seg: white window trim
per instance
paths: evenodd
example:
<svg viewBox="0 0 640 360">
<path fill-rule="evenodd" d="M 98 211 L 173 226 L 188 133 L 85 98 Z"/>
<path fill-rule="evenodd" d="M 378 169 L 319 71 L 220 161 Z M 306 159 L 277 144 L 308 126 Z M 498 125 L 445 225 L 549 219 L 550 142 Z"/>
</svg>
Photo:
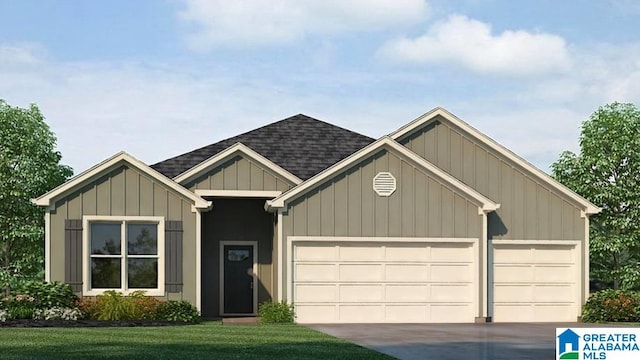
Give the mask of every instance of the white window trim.
<svg viewBox="0 0 640 360">
<path fill-rule="evenodd" d="M 106 291 L 113 290 L 118 291 L 126 295 L 138 290 L 143 290 L 149 296 L 165 296 L 165 254 L 164 250 L 165 240 L 165 218 L 152 216 L 83 216 L 83 295 L 86 296 L 94 296 L 103 294 Z M 90 253 L 90 240 L 89 235 L 91 222 L 118 222 L 122 223 L 131 222 L 153 222 L 158 224 L 157 245 L 158 255 L 158 288 L 152 289 L 147 289 L 125 288 L 127 271 L 121 271 L 122 280 L 122 287 L 111 289 L 92 289 L 90 285 L 91 284 Z M 123 233 L 127 230 L 123 225 Z M 126 237 L 122 237 L 121 241 L 125 241 Z M 123 253 L 127 247 L 122 247 Z M 125 259 L 128 257 L 124 256 L 121 258 Z"/>
</svg>

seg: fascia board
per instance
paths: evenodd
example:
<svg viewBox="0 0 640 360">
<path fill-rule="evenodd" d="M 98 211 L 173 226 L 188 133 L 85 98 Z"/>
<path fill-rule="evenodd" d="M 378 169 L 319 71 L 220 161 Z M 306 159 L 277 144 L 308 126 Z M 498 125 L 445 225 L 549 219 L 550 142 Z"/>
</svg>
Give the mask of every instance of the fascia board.
<svg viewBox="0 0 640 360">
<path fill-rule="evenodd" d="M 36 205 L 46 207 L 50 206 L 52 201 L 77 188 L 101 176 L 105 173 L 117 167 L 122 163 L 126 163 L 177 192 L 187 198 L 193 201 L 196 208 L 206 209 L 211 207 L 211 202 L 205 200 L 150 167 L 132 156 L 125 152 L 120 152 L 92 167 L 50 191 L 39 197 L 30 201 Z"/>
</svg>

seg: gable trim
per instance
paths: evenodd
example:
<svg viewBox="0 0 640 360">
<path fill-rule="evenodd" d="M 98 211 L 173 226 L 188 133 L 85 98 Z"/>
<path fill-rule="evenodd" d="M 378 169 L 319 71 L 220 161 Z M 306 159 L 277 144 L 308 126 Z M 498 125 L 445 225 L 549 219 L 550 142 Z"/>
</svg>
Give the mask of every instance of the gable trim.
<svg viewBox="0 0 640 360">
<path fill-rule="evenodd" d="M 182 185 L 189 181 L 194 179 L 221 164 L 234 155 L 241 154 L 267 168 L 274 173 L 296 185 L 300 184 L 302 180 L 286 170 L 242 143 L 238 142 L 188 170 L 177 176 L 173 180 Z"/>
<path fill-rule="evenodd" d="M 315 186 L 348 168 L 352 165 L 372 155 L 377 151 L 384 148 L 394 151 L 405 157 L 419 167 L 425 170 L 431 175 L 443 182 L 450 185 L 475 201 L 479 206 L 479 212 L 488 212 L 497 210 L 501 206 L 442 170 L 389 137 L 385 136 L 332 166 L 320 173 L 272 200 L 266 202 L 265 207 L 266 211 L 274 211 L 274 209 L 285 207 L 287 203 L 296 198 Z"/>
<path fill-rule="evenodd" d="M 550 186 L 576 203 L 582 206 L 587 214 L 598 214 L 602 209 L 595 205 L 562 184 L 524 159 L 454 115 L 445 109 L 440 107 L 436 107 L 404 126 L 389 135 L 392 139 L 396 140 L 410 133 L 428 123 L 432 121 L 438 116 L 440 116 L 485 145 L 501 154 L 513 163 L 524 169 L 545 184 Z"/>
<path fill-rule="evenodd" d="M 88 182 L 96 179 L 105 173 L 125 163 L 133 167 L 137 170 L 173 190 L 188 199 L 194 202 L 194 207 L 198 209 L 209 209 L 212 203 L 203 199 L 199 196 L 183 187 L 150 167 L 144 163 L 125 152 L 120 152 L 96 165 L 41 196 L 31 200 L 33 204 L 40 206 L 49 207 L 57 199 Z"/>
</svg>

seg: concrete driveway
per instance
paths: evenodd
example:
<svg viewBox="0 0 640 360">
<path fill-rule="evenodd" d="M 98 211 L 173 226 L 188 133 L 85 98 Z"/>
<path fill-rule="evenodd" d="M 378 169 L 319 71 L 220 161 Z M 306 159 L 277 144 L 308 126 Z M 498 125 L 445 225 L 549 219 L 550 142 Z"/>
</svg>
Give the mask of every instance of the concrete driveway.
<svg viewBox="0 0 640 360">
<path fill-rule="evenodd" d="M 553 359 L 555 354 L 555 327 L 591 327 L 595 325 L 574 323 L 568 324 L 555 323 L 529 324 L 516 323 L 502 324 L 490 323 L 488 324 L 358 324 L 306 325 L 311 328 L 404 360 L 456 360 L 460 359 L 489 360 L 513 359 L 526 360 Z"/>
</svg>

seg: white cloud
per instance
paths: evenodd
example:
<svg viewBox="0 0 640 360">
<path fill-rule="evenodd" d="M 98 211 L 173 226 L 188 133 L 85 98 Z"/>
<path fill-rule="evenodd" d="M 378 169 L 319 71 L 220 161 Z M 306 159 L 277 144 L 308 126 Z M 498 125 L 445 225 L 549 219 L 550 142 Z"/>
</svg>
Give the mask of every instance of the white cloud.
<svg viewBox="0 0 640 360">
<path fill-rule="evenodd" d="M 580 124 L 599 106 L 615 100 L 640 103 L 640 44 L 598 46 L 574 50 L 575 64 L 572 71 L 529 81 L 510 79 L 505 87 L 488 81 L 472 81 L 462 76 L 449 86 L 433 86 L 446 76 L 432 78 L 409 68 L 395 71 L 386 67 L 349 70 L 338 68 L 301 70 L 282 64 L 261 64 L 261 68 L 247 74 L 248 66 L 216 63 L 210 67 L 192 63 L 94 62 L 74 63 L 57 61 L 30 50 L 31 46 L 13 46 L 14 54 L 28 54 L 21 63 L 0 67 L 0 96 L 14 106 L 25 106 L 32 102 L 37 103 L 47 118 L 47 122 L 57 135 L 64 162 L 80 171 L 123 149 L 147 163 L 156 162 L 301 112 L 373 137 L 389 133 L 435 106 L 443 106 L 493 138 L 545 170 L 563 149 L 576 150 Z"/>
<path fill-rule="evenodd" d="M 44 55 L 44 50 L 36 44 L 30 43 L 24 43 L 20 44 L 0 44 L 0 67 L 35 65 L 40 64 Z"/>
<path fill-rule="evenodd" d="M 303 1 L 295 0 L 185 0 L 185 7 L 178 16 L 187 23 L 195 26 L 196 30 L 188 39 L 189 45 L 197 50 L 207 50 L 217 46 L 244 47 L 260 45 L 283 44 L 292 43 L 311 35 L 326 34 L 333 34 L 350 31 L 378 30 L 392 26 L 401 26 L 423 20 L 428 10 L 426 0 L 307 0 Z"/>
<path fill-rule="evenodd" d="M 488 74 L 521 75 L 532 75 L 563 72 L 571 67 L 571 58 L 564 39 L 556 35 L 518 30 L 507 30 L 497 35 L 492 34 L 491 25 L 459 15 L 452 15 L 447 20 L 433 24 L 425 34 L 414 39 L 406 38 L 395 39 L 385 44 L 380 50 L 380 55 L 397 62 L 457 64 L 474 72 Z"/>
</svg>

